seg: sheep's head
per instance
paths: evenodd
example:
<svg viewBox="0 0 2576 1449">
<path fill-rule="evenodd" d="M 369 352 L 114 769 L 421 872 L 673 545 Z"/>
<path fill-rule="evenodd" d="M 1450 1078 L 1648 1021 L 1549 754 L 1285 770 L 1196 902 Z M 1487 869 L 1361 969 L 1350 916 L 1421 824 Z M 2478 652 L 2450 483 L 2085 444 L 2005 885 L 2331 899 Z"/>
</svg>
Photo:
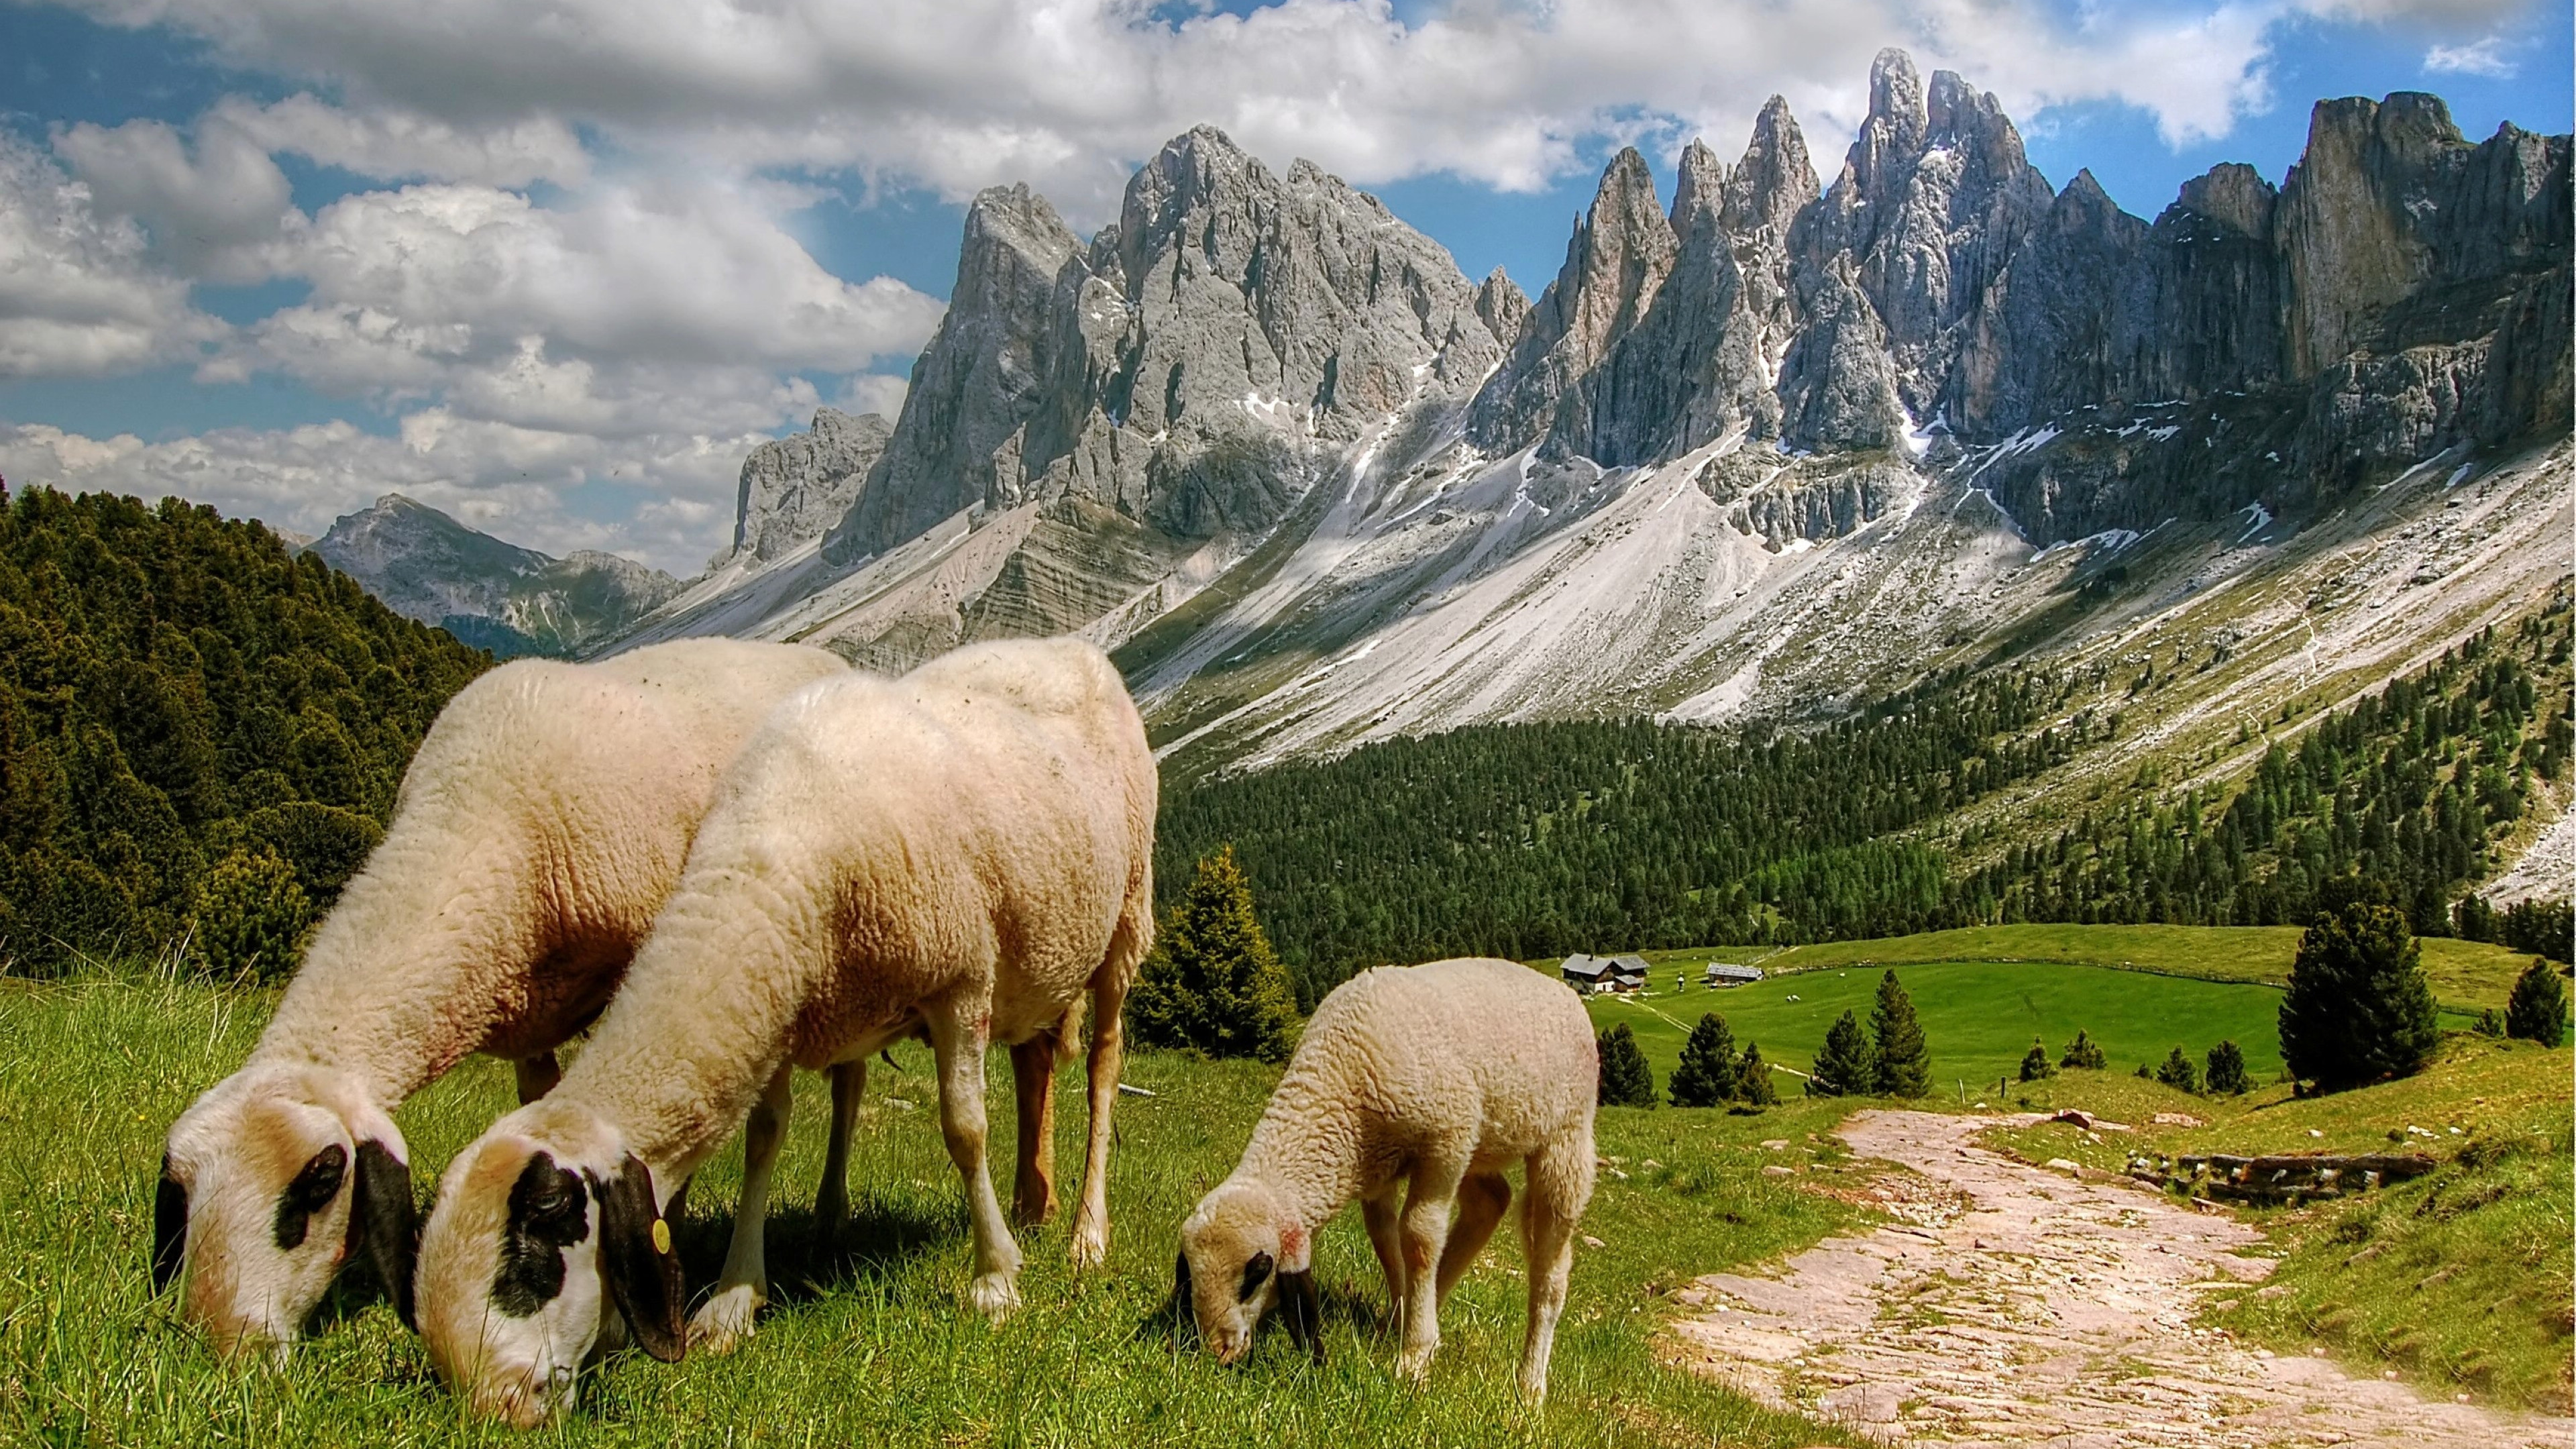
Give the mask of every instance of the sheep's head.
<svg viewBox="0 0 2576 1449">
<path fill-rule="evenodd" d="M 530 1428 L 571 1405 L 575 1375 L 595 1348 L 630 1335 L 654 1358 L 676 1362 L 685 1351 L 684 1284 L 649 1169 L 625 1148 L 621 1135 L 583 1107 L 549 1100 L 521 1108 L 492 1127 L 449 1166 L 423 1236 L 418 1284 L 418 1326 L 438 1371 L 476 1410 Z"/>
<path fill-rule="evenodd" d="M 1176 1303 L 1190 1309 L 1201 1339 L 1226 1364 L 1238 1362 L 1249 1352 L 1255 1327 L 1275 1303 L 1282 1306 L 1294 1340 L 1321 1361 L 1320 1302 L 1312 1280 L 1310 1231 L 1288 1213 L 1267 1188 L 1257 1182 L 1231 1178 L 1207 1195 L 1183 1225 L 1175 1288 Z"/>
<path fill-rule="evenodd" d="M 170 1128 L 156 1199 L 152 1270 L 156 1293 L 184 1275 L 183 1310 L 224 1352 L 268 1346 L 283 1355 L 347 1258 L 362 1251 L 370 1258 L 404 1322 L 412 1321 L 411 1283 L 416 1221 L 405 1146 L 399 1131 L 363 1087 L 345 1073 L 312 1066 L 249 1067 L 206 1092 Z"/>
</svg>

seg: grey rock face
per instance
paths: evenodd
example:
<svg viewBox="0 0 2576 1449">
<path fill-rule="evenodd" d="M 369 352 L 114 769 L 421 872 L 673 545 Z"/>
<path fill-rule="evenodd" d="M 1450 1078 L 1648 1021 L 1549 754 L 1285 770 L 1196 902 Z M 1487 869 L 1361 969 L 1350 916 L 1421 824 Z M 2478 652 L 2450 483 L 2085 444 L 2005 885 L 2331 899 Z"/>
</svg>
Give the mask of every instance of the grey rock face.
<svg viewBox="0 0 2576 1449">
<path fill-rule="evenodd" d="M 850 509 L 890 436 L 892 424 L 878 413 L 851 415 L 827 407 L 816 411 L 810 431 L 756 447 L 747 457 L 740 474 L 735 531 L 730 547 L 710 562 L 714 568 L 743 555 L 758 562 L 771 559 L 824 532 Z"/>
<path fill-rule="evenodd" d="M 679 591 L 681 584 L 665 573 L 604 552 L 579 551 L 561 559 L 506 543 L 400 494 L 385 494 L 370 508 L 342 516 L 310 550 L 357 581 L 398 614 L 448 628 L 469 642 L 505 654 L 543 653 L 569 654 L 619 633 Z"/>
<path fill-rule="evenodd" d="M 1264 527 L 1311 474 L 1302 454 L 1316 445 L 1348 443 L 1413 399 L 1471 388 L 1501 352 L 1493 327 L 1512 313 L 1517 294 L 1472 288 L 1444 250 L 1368 197 L 1302 160 L 1283 179 L 1204 125 L 1171 142 L 1130 181 L 1118 220 L 1085 246 L 1026 188 L 988 191 L 971 207 L 951 309 L 921 361 L 884 457 L 824 549 L 836 561 L 887 547 L 972 504 L 995 510 L 1073 495 L 1182 536 Z"/>
</svg>

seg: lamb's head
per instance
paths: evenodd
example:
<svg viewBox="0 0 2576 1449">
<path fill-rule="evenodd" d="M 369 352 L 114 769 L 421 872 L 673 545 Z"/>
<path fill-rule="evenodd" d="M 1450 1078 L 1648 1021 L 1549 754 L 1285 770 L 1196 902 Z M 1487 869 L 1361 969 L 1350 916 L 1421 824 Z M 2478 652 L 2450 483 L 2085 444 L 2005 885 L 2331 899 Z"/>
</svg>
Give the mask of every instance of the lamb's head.
<svg viewBox="0 0 2576 1449">
<path fill-rule="evenodd" d="M 156 1293 L 184 1275 L 183 1310 L 226 1353 L 249 1347 L 285 1352 L 347 1258 L 362 1251 L 369 1257 L 403 1321 L 412 1322 L 411 1284 L 416 1222 L 405 1144 L 398 1130 L 364 1087 L 348 1074 L 317 1066 L 248 1067 L 206 1092 L 174 1123 L 168 1135 L 156 1200 L 152 1269 Z"/>
<path fill-rule="evenodd" d="M 1231 1178 L 1208 1194 L 1182 1226 L 1174 1300 L 1190 1310 L 1201 1339 L 1225 1364 L 1237 1363 L 1248 1353 L 1256 1326 L 1274 1304 L 1280 1305 L 1295 1341 L 1321 1361 L 1320 1301 L 1312 1279 L 1310 1230 L 1288 1213 L 1270 1189 L 1254 1179 Z"/>
<path fill-rule="evenodd" d="M 682 1272 L 646 1165 L 626 1149 L 621 1134 L 586 1108 L 549 1098 L 503 1118 L 449 1165 L 422 1238 L 418 1284 L 418 1327 L 440 1373 L 477 1411 L 531 1428 L 572 1403 L 575 1374 L 596 1347 L 630 1336 L 658 1360 L 677 1361 L 685 1349 Z"/>
</svg>

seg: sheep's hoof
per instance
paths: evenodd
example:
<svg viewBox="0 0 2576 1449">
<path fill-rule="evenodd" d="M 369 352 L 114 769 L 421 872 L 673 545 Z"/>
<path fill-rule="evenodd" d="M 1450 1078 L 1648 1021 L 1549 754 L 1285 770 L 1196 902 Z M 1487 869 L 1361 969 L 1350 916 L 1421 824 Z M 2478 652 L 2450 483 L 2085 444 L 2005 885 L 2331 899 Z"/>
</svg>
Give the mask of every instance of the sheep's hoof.
<svg viewBox="0 0 2576 1449">
<path fill-rule="evenodd" d="M 1071 1263 L 1079 1271 L 1099 1268 L 1105 1264 L 1108 1250 L 1106 1230 L 1084 1224 L 1077 1227 L 1072 1237 L 1070 1248 Z"/>
<path fill-rule="evenodd" d="M 1524 1402 L 1534 1407 L 1543 1404 L 1547 1395 L 1547 1385 L 1543 1372 L 1534 1382 L 1525 1372 L 1520 1378 L 1519 1389 Z"/>
<path fill-rule="evenodd" d="M 689 1332 L 690 1347 L 700 1352 L 719 1355 L 729 1352 L 752 1335 L 757 1312 L 766 1297 L 753 1285 L 738 1285 L 716 1293 L 691 1318 Z"/>
<path fill-rule="evenodd" d="M 1427 1382 L 1437 1346 L 1436 1340 L 1433 1344 L 1417 1348 L 1407 1348 L 1399 1354 L 1395 1365 L 1398 1376 L 1415 1384 Z"/>
<path fill-rule="evenodd" d="M 997 1324 L 1019 1305 L 1019 1297 L 1013 1275 L 993 1273 L 976 1277 L 966 1291 L 966 1302 L 971 1309 Z"/>
</svg>

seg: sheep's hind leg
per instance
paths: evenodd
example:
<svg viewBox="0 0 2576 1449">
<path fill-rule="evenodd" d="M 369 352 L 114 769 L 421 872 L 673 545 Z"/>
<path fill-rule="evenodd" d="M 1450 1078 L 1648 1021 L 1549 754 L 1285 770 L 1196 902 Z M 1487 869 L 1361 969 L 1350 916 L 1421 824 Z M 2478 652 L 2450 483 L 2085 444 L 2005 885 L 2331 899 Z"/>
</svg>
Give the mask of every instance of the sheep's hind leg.
<svg viewBox="0 0 2576 1449">
<path fill-rule="evenodd" d="M 1435 1268 L 1442 1260 L 1468 1159 L 1464 1152 L 1451 1156 L 1429 1153 L 1417 1161 L 1401 1223 L 1401 1241 L 1407 1277 L 1402 1349 L 1397 1360 L 1397 1373 L 1418 1382 L 1426 1378 L 1440 1341 L 1437 1318 L 1439 1276 Z"/>
<path fill-rule="evenodd" d="M 520 1104 L 524 1106 L 542 1098 L 560 1081 L 561 1073 L 554 1052 L 548 1051 L 513 1062 L 516 1088 Z"/>
<path fill-rule="evenodd" d="M 965 1294 L 969 1307 L 997 1322 L 1019 1303 L 1015 1280 L 1022 1259 L 991 1183 L 988 1167 L 984 1058 L 990 1027 L 979 1006 L 973 1019 L 962 1019 L 958 1010 L 933 1011 L 929 1022 L 939 1078 L 943 1135 L 968 1197 L 978 1258 L 978 1273 Z"/>
<path fill-rule="evenodd" d="M 715 1291 L 691 1318 L 689 1336 L 693 1345 L 712 1353 L 725 1353 L 751 1334 L 758 1309 L 766 1303 L 765 1232 L 766 1206 L 778 1155 L 786 1136 L 791 1106 L 790 1085 L 791 1066 L 782 1064 L 768 1084 L 746 1123 L 744 1180 L 727 1257 Z"/>
<path fill-rule="evenodd" d="M 1575 1228 L 1591 1190 L 1592 1146 L 1587 1134 L 1551 1145 L 1528 1159 L 1522 1230 L 1528 1277 L 1528 1313 L 1524 1353 L 1518 1375 L 1520 1392 L 1531 1402 L 1544 1401 L 1553 1342 L 1566 1297 Z"/>
<path fill-rule="evenodd" d="M 1498 1174 L 1472 1174 L 1463 1181 L 1459 1195 L 1458 1210 L 1439 1263 L 1434 1300 L 1442 1303 L 1490 1240 L 1508 1208 L 1512 1194 L 1508 1180 Z"/>
<path fill-rule="evenodd" d="M 826 1072 L 831 1087 L 832 1110 L 826 1160 L 816 1202 L 816 1242 L 826 1255 L 836 1246 L 848 1218 L 847 1168 L 851 1138 L 866 1084 L 867 1066 L 865 1058 L 835 1064 Z"/>
<path fill-rule="evenodd" d="M 1078 1269 L 1097 1268 L 1105 1263 L 1109 1244 L 1107 1173 L 1113 1138 L 1112 1124 L 1123 1061 L 1122 1009 L 1127 982 L 1132 972 L 1116 965 L 1114 960 L 1095 981 L 1087 1070 L 1088 1112 L 1084 1178 L 1070 1246 L 1071 1263 Z"/>
<path fill-rule="evenodd" d="M 1405 1268 L 1400 1227 L 1402 1182 L 1394 1179 L 1377 1194 L 1363 1198 L 1361 1202 L 1363 1222 L 1385 1278 L 1389 1293 L 1389 1317 L 1400 1339 L 1404 1320 L 1408 1275 Z"/>
<path fill-rule="evenodd" d="M 1063 1039 L 1064 1025 L 1058 1024 L 1011 1048 L 1017 1112 L 1017 1155 L 1012 1220 L 1017 1226 L 1036 1227 L 1048 1221 L 1057 1209 L 1054 1176 L 1054 1078 Z"/>
</svg>

